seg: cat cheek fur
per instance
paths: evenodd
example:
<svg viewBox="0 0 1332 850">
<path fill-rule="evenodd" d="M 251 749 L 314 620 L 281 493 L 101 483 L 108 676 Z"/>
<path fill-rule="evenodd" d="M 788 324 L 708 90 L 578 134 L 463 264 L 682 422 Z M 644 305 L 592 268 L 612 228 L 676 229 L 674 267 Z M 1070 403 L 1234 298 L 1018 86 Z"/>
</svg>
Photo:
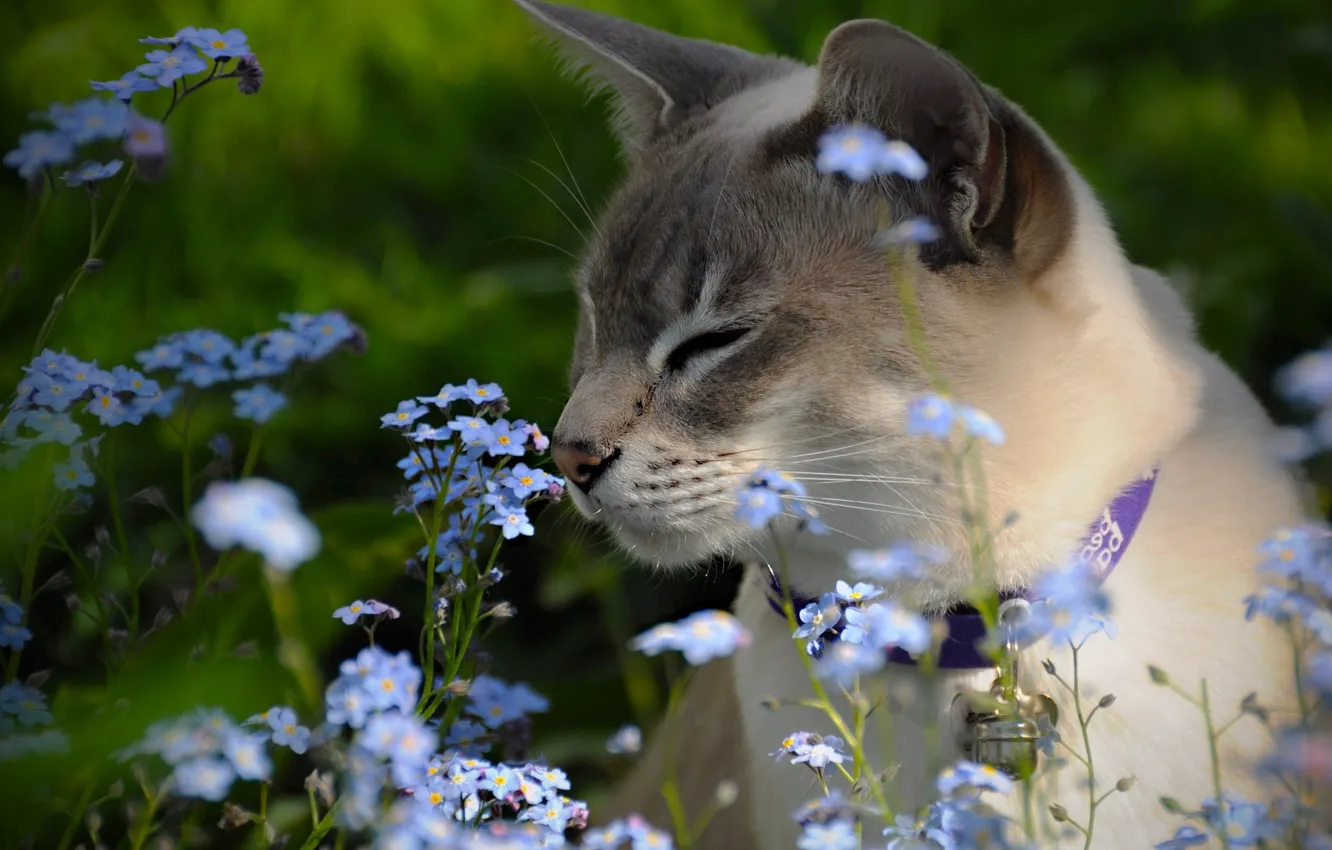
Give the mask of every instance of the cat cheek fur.
<svg viewBox="0 0 1332 850">
<path fill-rule="evenodd" d="M 901 436 L 902 405 L 925 384 L 904 338 L 894 282 L 873 242 L 876 206 L 885 200 L 896 215 L 929 214 L 947 235 L 911 263 L 932 350 L 958 395 L 999 419 L 1009 440 L 984 454 L 992 526 L 1014 511 L 1020 518 L 995 546 L 999 582 L 1017 586 L 1072 551 L 1088 524 L 1121 488 L 1153 463 L 1161 469 L 1151 509 L 1108 585 L 1121 635 L 1089 645 L 1085 668 L 1095 688 L 1118 696 L 1113 713 L 1092 729 L 1099 776 L 1138 778 L 1114 817 L 1097 821 L 1096 848 L 1144 847 L 1172 833 L 1174 819 L 1155 802 L 1164 793 L 1194 802 L 1212 793 L 1204 741 L 1195 713 L 1144 675 L 1147 663 L 1209 682 L 1215 705 L 1234 705 L 1251 689 L 1267 704 L 1288 704 L 1292 687 L 1280 633 L 1242 618 L 1257 544 L 1275 530 L 1303 515 L 1296 485 L 1264 452 L 1273 426 L 1240 379 L 1197 343 L 1188 309 L 1167 280 L 1128 261 L 1092 191 L 1031 119 L 940 51 L 881 21 L 852 21 L 829 35 L 816 68 L 679 37 L 570 7 L 518 0 L 577 63 L 614 91 L 629 175 L 602 218 L 579 285 L 584 307 L 576 388 L 556 438 L 599 427 L 622 456 L 586 499 L 632 544 L 640 558 L 678 563 L 711 551 L 745 551 L 723 497 L 704 493 L 745 470 L 744 449 L 761 446 L 770 465 L 830 474 L 809 484 L 816 498 L 843 500 L 823 514 L 840 535 L 795 538 L 790 563 L 796 585 L 818 592 L 844 576 L 845 550 L 913 538 L 967 551 L 955 504 L 927 445 Z M 741 802 L 705 833 L 701 848 L 792 847 L 798 830 L 783 816 L 812 794 L 806 775 L 765 755 L 791 729 L 821 727 L 815 715 L 763 709 L 765 697 L 807 698 L 810 689 L 783 622 L 767 608 L 761 566 L 748 567 L 736 611 L 755 636 L 753 647 L 695 680 L 687 697 L 688 744 L 679 754 L 687 807 L 700 812 L 720 778 L 742 780 Z M 933 167 L 922 185 L 887 179 L 860 186 L 817 174 L 812 163 L 819 133 L 844 120 L 867 122 L 917 147 Z M 932 702 L 909 669 L 896 668 L 866 687 L 900 689 L 891 732 L 904 804 L 918 804 L 939 766 L 919 745 L 929 724 L 943 721 L 955 689 L 988 685 L 988 673 L 946 676 Z M 660 384 L 652 408 L 638 417 L 631 392 L 591 392 L 582 383 L 604 370 L 654 382 L 665 343 L 741 320 L 754 324 L 753 340 L 717 355 L 711 366 L 728 384 L 709 384 L 706 371 Z M 599 819 L 636 810 L 664 824 L 657 784 L 662 736 L 619 798 Z M 1242 796 L 1256 793 L 1245 764 L 1264 744 L 1262 729 L 1240 723 L 1225 738 L 1223 784 Z M 894 588 L 914 601 L 944 603 L 970 580 L 961 560 L 940 567 L 938 588 Z M 1043 779 L 1052 800 L 1074 800 L 1080 773 L 1066 769 Z M 1033 688 L 1057 692 L 1035 663 L 1058 648 L 1039 648 L 1023 664 Z M 676 470 L 704 458 L 700 483 Z M 866 751 L 880 753 L 888 740 L 875 738 Z"/>
</svg>

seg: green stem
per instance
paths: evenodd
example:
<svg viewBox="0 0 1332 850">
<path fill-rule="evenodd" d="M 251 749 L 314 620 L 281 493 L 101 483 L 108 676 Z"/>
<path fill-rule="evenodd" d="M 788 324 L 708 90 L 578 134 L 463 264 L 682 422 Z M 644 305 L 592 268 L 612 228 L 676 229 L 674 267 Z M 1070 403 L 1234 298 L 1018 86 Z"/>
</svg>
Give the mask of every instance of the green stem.
<svg viewBox="0 0 1332 850">
<path fill-rule="evenodd" d="M 278 656 L 280 661 L 295 678 L 308 707 L 318 705 L 320 701 L 319 674 L 308 648 L 301 638 L 296 598 L 290 585 L 289 575 L 266 565 L 264 571 L 265 581 L 279 639 Z"/>
<path fill-rule="evenodd" d="M 841 715 L 833 706 L 827 692 L 813 667 L 813 659 L 798 645 L 796 649 L 819 706 L 834 725 L 858 761 L 864 759 L 863 742 L 845 722 Z M 783 592 L 783 608 L 789 629 L 793 633 L 798 629 L 791 591 L 791 582 L 788 575 L 785 548 L 774 533 L 774 542 L 778 557 L 778 570 Z M 892 807 L 888 803 L 881 784 L 875 780 L 866 783 L 874 796 L 884 820 L 891 823 L 895 817 Z"/>
<path fill-rule="evenodd" d="M 333 828 L 335 814 L 341 802 L 339 799 L 334 804 L 320 821 L 315 825 L 310 834 L 299 850 L 314 850 L 325 835 Z"/>
<path fill-rule="evenodd" d="M 1076 714 L 1081 732 L 1085 754 L 1085 764 L 1088 776 L 1088 792 L 1089 808 L 1087 824 L 1083 832 L 1085 837 L 1084 850 L 1088 850 L 1091 846 L 1097 805 L 1095 787 L 1095 776 L 1093 752 L 1090 740 L 1088 722 L 1084 715 L 1080 691 L 1080 677 L 1078 649 L 1073 646 L 1073 681 L 1072 688 Z"/>
<path fill-rule="evenodd" d="M 1214 795 L 1218 806 L 1225 806 L 1221 777 L 1218 741 L 1210 708 L 1210 700 L 1207 679 L 1202 679 L 1201 684 L 1201 693 L 1200 708 L 1203 714 L 1208 737 L 1209 753 Z M 1223 828 L 1214 831 L 1221 843 L 1222 850 L 1230 850 L 1230 840 L 1227 831 Z"/>
<path fill-rule="evenodd" d="M 661 792 L 670 814 L 678 846 L 684 850 L 688 850 L 692 845 L 694 836 L 690 827 L 681 796 L 676 775 L 679 748 L 677 742 L 668 741 L 665 751 Z M 687 673 L 676 678 L 672 685 L 669 696 L 664 729 L 669 733 L 673 725 L 682 722 L 679 712 L 680 705 L 687 682 L 691 678 Z"/>
<path fill-rule="evenodd" d="M 203 569 L 193 525 L 190 519 L 192 504 L 192 423 L 194 409 L 188 398 L 182 432 L 181 496 L 183 521 L 182 525 L 196 578 L 196 598 L 202 598 L 204 580 Z"/>
<path fill-rule="evenodd" d="M 161 795 L 148 793 L 146 788 L 146 803 L 144 808 L 131 831 L 130 840 L 131 850 L 142 850 L 144 844 L 152 832 L 153 822 Z"/>
<path fill-rule="evenodd" d="M 96 237 L 91 239 L 88 254 L 66 283 L 57 296 L 40 330 L 32 351 L 34 357 L 41 351 L 50 335 L 66 301 L 70 298 L 88 272 L 89 261 L 97 259 L 122 211 L 135 177 L 137 166 L 131 162 L 104 223 L 96 233 Z"/>
<path fill-rule="evenodd" d="M 318 806 L 314 786 L 307 789 L 309 802 L 311 819 L 311 825 L 312 831 L 318 827 L 319 821 Z"/>
<path fill-rule="evenodd" d="M 63 835 L 57 850 L 68 850 L 83 821 L 84 814 L 87 809 L 97 782 L 97 777 L 95 773 L 87 784 L 71 816 L 69 825 Z"/>
<path fill-rule="evenodd" d="M 139 586 L 140 579 L 135 576 L 134 562 L 130 551 L 128 538 L 121 508 L 116 473 L 116 442 L 115 435 L 111 435 L 108 447 L 108 459 L 104 471 L 109 505 L 119 550 L 118 554 L 125 566 L 127 583 L 130 595 L 130 614 L 128 628 L 131 639 L 137 636 L 139 627 L 140 609 Z"/>
<path fill-rule="evenodd" d="M 21 578 L 19 603 L 23 610 L 23 620 L 20 625 L 26 624 L 30 618 L 30 605 L 34 588 L 37 563 L 40 551 L 54 524 L 42 520 L 42 511 L 47 499 L 51 478 L 50 474 L 44 476 L 38 496 L 34 500 L 31 524 L 34 533 L 29 541 L 29 548 L 21 568 Z M 22 653 L 22 646 L 11 651 L 5 678 L 6 683 L 14 682 L 17 677 Z M 46 457 L 48 464 L 52 456 L 52 451 L 48 450 Z"/>
</svg>

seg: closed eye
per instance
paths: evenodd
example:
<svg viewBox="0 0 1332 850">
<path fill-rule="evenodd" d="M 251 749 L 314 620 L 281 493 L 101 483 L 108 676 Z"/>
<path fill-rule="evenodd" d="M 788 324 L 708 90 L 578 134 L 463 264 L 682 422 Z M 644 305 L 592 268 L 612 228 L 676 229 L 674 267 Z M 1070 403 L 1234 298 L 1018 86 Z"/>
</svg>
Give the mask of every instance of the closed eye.
<svg viewBox="0 0 1332 850">
<path fill-rule="evenodd" d="M 751 328 L 741 327 L 731 329 L 712 331 L 698 335 L 687 340 L 675 348 L 667 357 L 666 366 L 667 371 L 679 371 L 693 358 L 701 354 L 726 347 L 736 342 L 750 332 Z"/>
</svg>

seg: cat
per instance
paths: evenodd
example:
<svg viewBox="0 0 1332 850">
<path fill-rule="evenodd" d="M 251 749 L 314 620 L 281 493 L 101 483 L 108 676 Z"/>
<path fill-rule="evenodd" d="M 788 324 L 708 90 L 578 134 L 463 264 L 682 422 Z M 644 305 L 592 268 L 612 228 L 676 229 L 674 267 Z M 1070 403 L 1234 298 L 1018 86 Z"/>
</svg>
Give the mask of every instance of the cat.
<svg viewBox="0 0 1332 850">
<path fill-rule="evenodd" d="M 1199 343 L 1185 299 L 1162 276 L 1129 262 L 1092 190 L 1030 117 L 939 49 L 884 21 L 852 20 L 828 34 L 815 66 L 667 33 L 574 6 L 517 0 L 573 67 L 610 92 L 628 174 L 605 208 L 574 277 L 581 306 L 570 372 L 571 396 L 553 433 L 553 452 L 578 511 L 606 528 L 633 557 L 662 570 L 725 556 L 747 563 L 734 611 L 753 636 L 752 646 L 698 671 L 675 729 L 657 740 L 603 817 L 635 810 L 668 824 L 658 791 L 664 747 L 673 748 L 688 811 L 701 812 L 723 778 L 740 783 L 739 800 L 712 823 L 698 847 L 792 849 L 800 830 L 789 814 L 819 792 L 811 772 L 770 757 L 794 730 L 832 732 L 816 709 L 767 707 L 768 701 L 807 698 L 811 689 L 788 626 L 769 606 L 771 536 L 734 518 L 736 487 L 759 466 L 775 467 L 803 481 L 831 534 L 786 533 L 794 589 L 816 596 L 847 576 L 847 552 L 917 539 L 957 553 L 922 582 L 892 585 L 891 594 L 935 614 L 960 602 L 971 576 L 957 496 L 934 440 L 905 434 L 906 404 L 931 386 L 909 342 L 895 274 L 911 274 L 931 354 L 957 397 L 992 415 L 1006 431 L 1005 443 L 983 450 L 984 466 L 999 588 L 1025 588 L 1042 569 L 1066 560 L 1119 492 L 1155 468 L 1154 491 L 1136 534 L 1105 584 L 1120 634 L 1092 638 L 1080 654 L 1083 687 L 1094 701 L 1113 691 L 1117 698 L 1089 727 L 1099 793 L 1128 784 L 1100 806 L 1093 834 L 1097 848 L 1144 847 L 1171 836 L 1180 821 L 1157 802 L 1166 793 L 1193 807 L 1214 792 L 1202 719 L 1180 696 L 1148 680 L 1147 665 L 1156 663 L 1192 692 L 1205 677 L 1218 723 L 1228 721 L 1250 690 L 1271 706 L 1293 704 L 1289 647 L 1277 629 L 1244 620 L 1260 542 L 1303 517 L 1301 486 L 1267 451 L 1273 425 L 1238 377 Z M 927 802 L 938 767 L 962 757 L 950 732 L 948 704 L 959 690 L 989 687 L 993 670 L 943 671 L 931 690 L 911 666 L 890 664 L 873 685 L 894 695 L 871 728 L 867 753 L 893 755 L 888 794 L 908 814 Z M 930 166 L 922 182 L 886 177 L 859 184 L 816 168 L 820 137 L 831 128 L 866 124 L 911 145 Z M 1068 648 L 1046 643 L 1022 651 L 1023 689 L 1056 697 L 1065 741 L 1081 743 L 1070 700 L 1038 662 L 1046 658 L 1067 678 Z M 1249 769 L 1268 733 L 1248 716 L 1222 738 L 1224 788 L 1241 796 L 1261 794 Z M 925 215 L 940 231 L 894 272 L 880 242 L 886 208 L 895 222 Z M 1083 767 L 1069 762 L 1041 776 L 1040 795 L 1082 823 L 1088 816 Z M 1040 847 L 1083 846 L 1083 836 L 1052 821 L 1041 807 Z M 1021 823 L 1020 794 L 990 801 Z M 930 725 L 943 729 L 938 748 L 926 744 Z M 865 847 L 884 841 L 867 827 Z"/>
</svg>

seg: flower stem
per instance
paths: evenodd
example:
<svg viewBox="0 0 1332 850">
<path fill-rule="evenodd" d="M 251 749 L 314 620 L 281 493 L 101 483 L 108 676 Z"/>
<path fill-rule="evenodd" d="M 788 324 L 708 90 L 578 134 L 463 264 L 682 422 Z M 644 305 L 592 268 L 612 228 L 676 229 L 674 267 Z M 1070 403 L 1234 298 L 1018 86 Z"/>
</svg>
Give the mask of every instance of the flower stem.
<svg viewBox="0 0 1332 850">
<path fill-rule="evenodd" d="M 323 838 L 334 827 L 334 816 L 341 802 L 339 799 L 334 804 L 320 821 L 315 825 L 310 834 L 299 850 L 315 850 Z"/>
<path fill-rule="evenodd" d="M 669 742 L 665 748 L 661 793 L 665 801 L 672 820 L 677 845 L 684 850 L 691 847 L 695 836 L 691 830 L 681 797 L 676 773 L 679 742 Z M 670 730 L 674 724 L 680 724 L 683 720 L 679 711 L 685 687 L 691 677 L 686 673 L 677 677 L 671 687 L 667 708 L 665 729 Z"/>
<path fill-rule="evenodd" d="M 288 574 L 267 566 L 264 571 L 270 602 L 279 639 L 278 656 L 280 661 L 293 675 L 308 706 L 320 705 L 319 676 L 308 647 L 301 638 L 295 596 L 291 588 Z"/>
<path fill-rule="evenodd" d="M 1088 795 L 1089 807 L 1087 823 L 1083 831 L 1085 837 L 1084 850 L 1089 850 L 1092 840 L 1097 804 L 1095 786 L 1095 774 L 1093 752 L 1090 740 L 1088 718 L 1084 715 L 1080 690 L 1080 677 L 1078 648 L 1074 645 L 1072 662 L 1073 672 L 1072 689 L 1076 713 L 1083 741 L 1085 754 L 1085 764 L 1088 776 Z"/>
<path fill-rule="evenodd" d="M 1201 697 L 1199 705 L 1203 714 L 1208 738 L 1209 752 L 1214 794 L 1218 807 L 1225 806 L 1221 777 L 1218 741 L 1210 708 L 1210 700 L 1207 682 L 1205 678 L 1201 682 Z M 1220 841 L 1222 850 L 1229 850 L 1230 846 L 1229 836 L 1225 828 L 1213 829 Z"/>
</svg>

